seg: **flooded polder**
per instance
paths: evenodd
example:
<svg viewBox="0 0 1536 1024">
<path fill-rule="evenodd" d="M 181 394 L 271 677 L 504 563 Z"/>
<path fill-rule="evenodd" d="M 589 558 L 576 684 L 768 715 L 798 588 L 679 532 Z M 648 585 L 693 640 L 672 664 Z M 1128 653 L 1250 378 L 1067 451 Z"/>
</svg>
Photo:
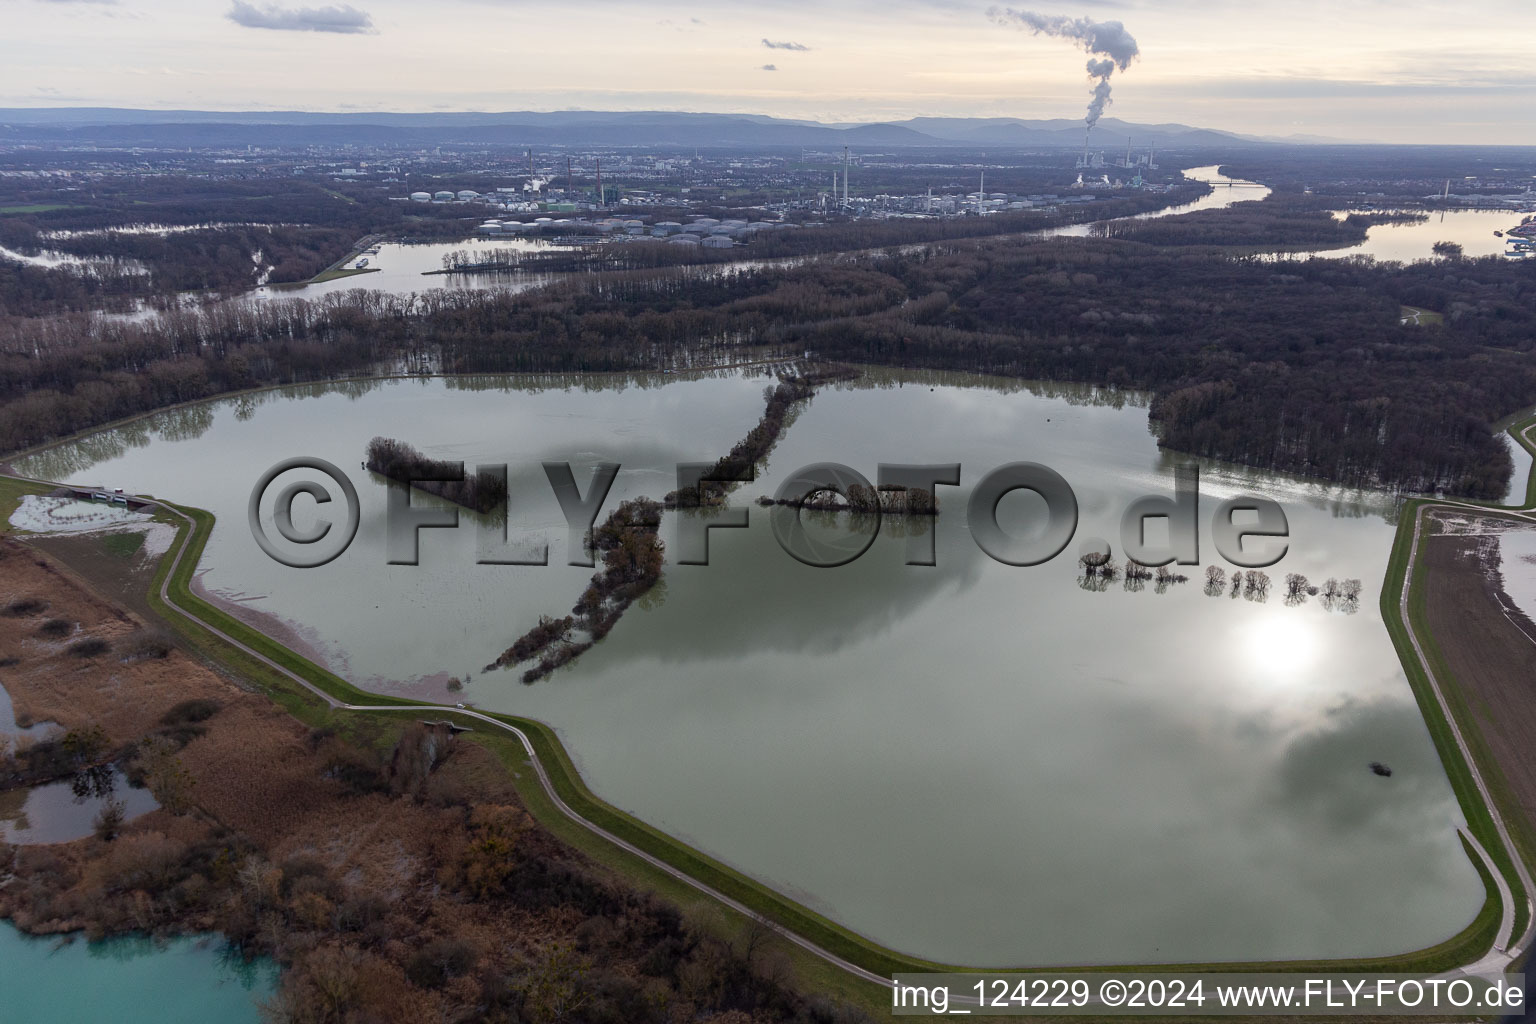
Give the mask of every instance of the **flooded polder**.
<svg viewBox="0 0 1536 1024">
<path fill-rule="evenodd" d="M 1378 613 L 1379 590 L 1396 523 L 1390 498 L 1202 463 L 1199 509 L 1202 564 L 1221 562 L 1206 537 L 1216 504 L 1239 493 L 1272 497 L 1290 520 L 1289 552 L 1268 573 L 1362 579 L 1363 596 L 1347 606 L 1204 590 L 1200 566 L 1184 584 L 1082 586 L 1073 556 L 1084 537 L 1118 538 L 1121 512 L 1142 493 L 1170 494 L 1176 456 L 1158 449 L 1138 395 L 962 376 L 867 372 L 859 382 L 824 387 L 796 415 L 755 481 L 738 489 L 732 504 L 750 508 L 748 528 L 709 530 L 709 565 L 667 564 L 661 586 L 628 611 L 603 643 L 535 686 L 484 666 L 543 615 L 567 614 L 593 570 L 566 564 L 566 527 L 539 462 L 568 460 L 583 487 L 600 461 L 622 464 L 605 507 L 675 487 L 677 462 L 713 462 L 757 423 L 767 378 L 740 371 L 701 376 L 397 380 L 224 399 L 86 438 L 24 461 L 20 471 L 53 479 L 107 480 L 212 510 L 220 520 L 202 560 L 198 586 L 361 685 L 392 693 L 459 700 L 552 723 L 596 794 L 888 946 L 941 961 L 990 965 L 1320 958 L 1394 953 L 1438 943 L 1467 925 L 1483 902 L 1483 888 L 1454 831 L 1462 818 Z M 962 464 L 960 486 L 940 489 L 941 513 L 929 523 L 883 525 L 864 555 L 841 568 L 812 568 L 785 554 L 755 500 L 805 464 L 841 462 L 873 479 L 882 463 Z M 475 522 L 420 532 L 420 565 L 388 565 L 384 540 L 385 485 L 357 465 L 373 435 L 400 437 L 435 458 L 509 464 L 508 541 L 548 543 L 549 566 L 478 565 Z M 246 499 L 264 469 L 293 455 L 316 455 L 344 468 L 362 498 L 359 535 L 344 555 L 320 569 L 292 570 L 262 555 L 245 524 Z M 1073 487 L 1082 520 L 1066 553 L 1040 566 L 1014 567 L 991 560 L 973 541 L 965 517 L 970 490 L 989 470 L 1016 460 L 1049 465 Z M 997 508 L 1002 527 L 1027 535 L 1041 517 L 1028 492 L 1013 492 Z M 906 565 L 906 531 L 932 528 L 936 565 Z M 667 513 L 660 535 L 673 552 L 697 513 Z M 300 506 L 295 525 L 314 523 L 313 506 Z M 1392 764 L 1390 779 L 1371 774 L 1371 761 Z"/>
</svg>

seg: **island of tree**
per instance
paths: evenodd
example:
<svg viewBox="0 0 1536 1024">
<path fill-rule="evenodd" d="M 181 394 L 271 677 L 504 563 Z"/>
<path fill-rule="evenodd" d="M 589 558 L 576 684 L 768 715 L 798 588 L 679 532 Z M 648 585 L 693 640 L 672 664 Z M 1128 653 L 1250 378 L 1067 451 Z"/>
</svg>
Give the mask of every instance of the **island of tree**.
<svg viewBox="0 0 1536 1024">
<path fill-rule="evenodd" d="M 461 464 L 429 458 L 404 441 L 376 436 L 367 444 L 365 464 L 367 468 L 388 478 L 438 496 L 461 506 L 483 513 L 487 513 L 504 506 L 507 496 L 507 487 L 504 476 L 490 473 L 463 476 Z"/>
<path fill-rule="evenodd" d="M 856 377 L 856 371 L 841 366 L 784 376 L 765 391 L 765 410 L 759 422 L 727 455 L 718 460 L 696 489 L 669 492 L 662 503 L 643 497 L 623 502 L 593 534 L 592 546 L 603 553 L 603 569 L 595 574 L 570 614 L 560 618 L 545 616 L 487 667 L 486 671 L 538 659 L 520 678 L 526 684 L 537 682 L 583 653 L 608 634 L 626 609 L 661 580 L 664 546 L 658 535 L 662 509 L 722 507 L 730 490 L 767 455 L 781 435 L 793 407 L 810 398 L 820 384 Z"/>
</svg>

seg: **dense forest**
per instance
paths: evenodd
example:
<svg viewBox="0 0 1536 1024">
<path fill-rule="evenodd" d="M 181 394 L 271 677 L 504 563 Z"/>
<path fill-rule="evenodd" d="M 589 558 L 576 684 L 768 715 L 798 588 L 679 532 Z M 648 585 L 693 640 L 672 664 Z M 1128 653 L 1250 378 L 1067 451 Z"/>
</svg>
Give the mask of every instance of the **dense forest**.
<svg viewBox="0 0 1536 1024">
<path fill-rule="evenodd" d="M 1228 208 L 1203 210 L 1172 217 L 1134 221 L 1114 225 L 1114 237 L 1157 245 L 1201 245 L 1257 248 L 1267 250 L 1290 247 L 1331 248 L 1355 245 L 1365 241 L 1368 228 L 1375 224 L 1423 220 L 1427 215 L 1420 213 L 1353 213 L 1336 218 L 1331 211 L 1334 203 L 1319 198 L 1277 194 L 1260 201 L 1239 202 Z"/>
<path fill-rule="evenodd" d="M 1536 374 L 1528 356 L 1536 337 L 1536 283 L 1531 264 L 1488 259 L 1377 265 L 1362 259 L 1315 259 L 1277 264 L 1209 248 L 1156 246 L 1131 240 L 1005 236 L 845 254 L 722 272 L 707 266 L 566 275 L 547 287 L 519 294 L 447 290 L 402 297 L 356 291 L 317 302 L 216 304 L 133 324 L 85 316 L 0 319 L 0 451 L 23 448 L 128 415 L 242 388 L 420 365 L 455 373 L 686 368 L 812 353 L 825 359 L 1087 382 L 1152 391 L 1152 413 L 1163 443 L 1174 449 L 1347 483 L 1480 496 L 1500 495 L 1510 467 L 1507 454 L 1487 424 L 1536 400 Z M 1444 324 L 1399 325 L 1400 303 L 1441 312 Z M 1175 232 L 1196 213 L 1155 222 Z M 1242 220 L 1266 214 L 1239 208 Z"/>
</svg>

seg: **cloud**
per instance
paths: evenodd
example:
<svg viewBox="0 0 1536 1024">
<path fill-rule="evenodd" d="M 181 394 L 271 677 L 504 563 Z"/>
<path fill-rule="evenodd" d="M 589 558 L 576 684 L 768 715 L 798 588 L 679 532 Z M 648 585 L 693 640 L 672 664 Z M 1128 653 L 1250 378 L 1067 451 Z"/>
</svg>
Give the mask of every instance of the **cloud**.
<svg viewBox="0 0 1536 1024">
<path fill-rule="evenodd" d="M 766 38 L 762 38 L 762 46 L 770 49 L 805 52 L 810 50 L 811 48 L 797 42 L 789 41 L 772 41 Z"/>
<path fill-rule="evenodd" d="M 42 2 L 62 5 L 65 4 L 73 4 L 107 6 L 116 5 L 119 0 L 39 0 Z"/>
<path fill-rule="evenodd" d="M 236 0 L 225 17 L 243 27 L 291 31 L 309 31 L 348 34 L 362 34 L 375 32 L 370 15 L 349 5 L 329 6 L 314 8 L 283 8 L 272 5 L 258 7 L 243 0 Z"/>
<path fill-rule="evenodd" d="M 769 72 L 773 72 L 778 70 L 775 64 L 765 64 L 760 67 L 760 70 Z"/>
</svg>

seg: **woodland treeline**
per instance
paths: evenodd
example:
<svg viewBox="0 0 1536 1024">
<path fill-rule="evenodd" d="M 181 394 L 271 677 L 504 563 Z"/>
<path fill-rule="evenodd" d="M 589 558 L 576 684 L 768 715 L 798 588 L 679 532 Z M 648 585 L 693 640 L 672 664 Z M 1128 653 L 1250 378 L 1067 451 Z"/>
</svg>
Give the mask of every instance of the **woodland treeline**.
<svg viewBox="0 0 1536 1024">
<path fill-rule="evenodd" d="M 1488 424 L 1536 400 L 1536 266 L 1493 259 L 1377 264 L 1364 260 L 1315 259 L 1277 264 L 1201 248 L 1157 247 L 1124 239 L 1030 239 L 1009 236 L 721 271 L 704 266 L 572 275 L 520 294 L 444 290 L 404 298 L 358 291 L 314 302 L 217 304 L 132 324 L 78 316 L 0 319 L 0 450 L 18 449 L 125 416 L 234 389 L 427 364 L 455 373 L 649 370 L 813 355 L 828 360 L 969 371 L 1146 389 L 1162 443 L 1177 450 L 1361 485 L 1496 497 L 1511 471 L 1508 455 Z M 1399 325 L 1401 303 L 1444 313 L 1444 325 Z"/>
<path fill-rule="evenodd" d="M 1368 228 L 1376 224 L 1422 220 L 1428 216 L 1422 213 L 1387 212 L 1351 213 L 1339 219 L 1330 210 L 1337 203 L 1319 198 L 1277 194 L 1260 201 L 1239 202 L 1225 208 L 1203 210 L 1177 216 L 1114 224 L 1114 237 L 1157 245 L 1198 245 L 1256 247 L 1274 249 L 1293 247 L 1337 248 L 1365 242 Z"/>
</svg>

